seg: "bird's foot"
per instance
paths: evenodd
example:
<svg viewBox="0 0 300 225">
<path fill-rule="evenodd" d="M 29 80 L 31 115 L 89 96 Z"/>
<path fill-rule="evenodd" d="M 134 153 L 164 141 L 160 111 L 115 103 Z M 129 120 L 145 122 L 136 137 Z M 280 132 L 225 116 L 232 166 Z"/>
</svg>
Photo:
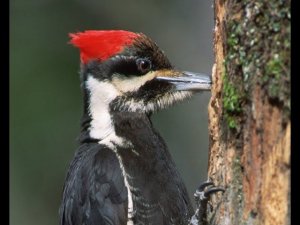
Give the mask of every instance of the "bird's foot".
<svg viewBox="0 0 300 225">
<path fill-rule="evenodd" d="M 201 184 L 198 188 L 194 194 L 195 199 L 196 203 L 196 211 L 192 218 L 191 217 L 190 225 L 207 225 L 207 206 L 210 195 L 220 191 L 224 193 L 225 189 L 221 187 L 216 187 L 212 181 L 208 180 Z"/>
</svg>

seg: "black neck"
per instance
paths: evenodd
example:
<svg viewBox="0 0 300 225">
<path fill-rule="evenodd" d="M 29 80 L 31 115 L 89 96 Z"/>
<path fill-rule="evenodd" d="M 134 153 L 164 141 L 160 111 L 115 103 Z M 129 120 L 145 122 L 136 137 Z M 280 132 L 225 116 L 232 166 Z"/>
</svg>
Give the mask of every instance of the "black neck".
<svg viewBox="0 0 300 225">
<path fill-rule="evenodd" d="M 112 116 L 114 123 L 116 134 L 133 144 L 126 147 L 117 147 L 116 150 L 121 160 L 130 189 L 133 196 L 133 203 L 136 210 L 140 210 L 147 204 L 155 210 L 154 208 L 159 206 L 166 210 L 166 214 L 172 216 L 175 214 L 180 217 L 177 224 L 181 224 L 189 218 L 193 211 L 185 186 L 177 170 L 174 162 L 163 140 L 153 127 L 149 117 L 145 114 L 137 113 L 126 113 L 114 112 Z"/>
<path fill-rule="evenodd" d="M 90 105 L 89 96 L 90 94 L 88 89 L 84 86 L 82 87 L 83 97 L 83 114 L 81 118 L 81 132 L 79 138 L 78 138 L 80 143 L 84 143 L 93 142 L 99 141 L 90 137 L 89 132 L 89 127 L 90 129 L 92 119 L 89 113 L 89 103 Z"/>
</svg>

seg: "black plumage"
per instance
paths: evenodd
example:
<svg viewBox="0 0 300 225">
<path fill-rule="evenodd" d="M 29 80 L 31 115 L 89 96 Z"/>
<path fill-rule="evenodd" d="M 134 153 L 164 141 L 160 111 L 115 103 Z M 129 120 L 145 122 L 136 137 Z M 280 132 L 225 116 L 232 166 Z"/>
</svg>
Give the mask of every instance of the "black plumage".
<svg viewBox="0 0 300 225">
<path fill-rule="evenodd" d="M 63 192 L 63 197 L 60 209 L 60 225 L 123 225 L 140 224 L 167 225 L 172 224 L 179 225 L 188 224 L 193 213 L 193 209 L 185 186 L 164 141 L 153 127 L 150 118 L 151 114 L 155 111 L 187 97 L 192 94 L 191 87 L 195 90 L 195 85 L 200 84 L 199 91 L 203 88 L 203 84 L 210 86 L 210 80 L 202 75 L 201 79 L 186 73 L 174 70 L 164 53 L 158 48 L 156 44 L 144 35 L 121 31 L 115 31 L 116 35 L 123 35 L 127 33 L 137 38 L 129 45 L 122 47 L 120 52 L 112 54 L 110 58 L 103 60 L 94 58 L 81 63 L 81 85 L 83 92 L 84 106 L 81 129 L 80 144 L 70 165 L 65 182 Z M 80 35 L 87 36 L 89 41 L 98 43 L 98 33 L 102 38 L 105 31 L 93 32 L 71 36 L 76 38 L 78 46 L 86 46 L 90 48 L 91 44 L 85 45 L 80 42 Z M 84 60 L 87 60 L 89 50 L 95 55 L 94 49 L 84 49 Z M 170 77 L 170 82 L 165 78 Z"/>
<path fill-rule="evenodd" d="M 62 203 L 60 210 L 60 224 L 65 225 L 75 225 L 84 224 L 88 225 L 111 224 L 126 224 L 127 220 L 127 190 L 124 184 L 124 181 L 118 160 L 115 154 L 105 146 L 93 142 L 89 143 L 84 143 L 79 147 L 71 164 L 67 176 L 64 188 Z"/>
<path fill-rule="evenodd" d="M 193 213 L 192 207 L 185 187 L 163 140 L 154 129 L 148 116 L 140 113 L 130 113 L 112 112 L 115 129 L 118 136 L 126 138 L 128 140 L 132 140 L 133 148 L 117 147 L 117 153 L 107 147 L 94 142 L 88 143 L 83 143 L 76 153 L 73 162 L 70 167 L 66 181 L 64 191 L 64 197 L 61 210 L 61 224 L 65 225 L 94 224 L 110 224 L 119 225 L 127 223 L 128 192 L 124 182 L 122 171 L 116 153 L 120 156 L 127 175 L 128 183 L 132 187 L 133 209 L 134 207 L 133 220 L 133 224 L 187 224 Z"/>
</svg>

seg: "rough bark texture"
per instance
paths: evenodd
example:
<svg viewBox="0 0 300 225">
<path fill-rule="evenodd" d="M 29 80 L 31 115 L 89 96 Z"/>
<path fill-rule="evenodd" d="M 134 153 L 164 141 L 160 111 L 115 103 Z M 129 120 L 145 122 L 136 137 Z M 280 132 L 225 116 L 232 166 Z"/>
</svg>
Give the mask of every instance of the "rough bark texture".
<svg viewBox="0 0 300 225">
<path fill-rule="evenodd" d="M 210 135 L 209 177 L 217 184 L 226 188 L 226 193 L 212 196 L 211 201 L 213 208 L 208 214 L 211 224 L 264 224 L 277 225 L 290 224 L 290 0 L 261 0 L 257 1 L 247 0 L 242 1 L 234 0 L 215 0 L 215 32 L 214 36 L 215 64 L 213 68 L 213 83 L 212 96 L 209 107 Z"/>
</svg>

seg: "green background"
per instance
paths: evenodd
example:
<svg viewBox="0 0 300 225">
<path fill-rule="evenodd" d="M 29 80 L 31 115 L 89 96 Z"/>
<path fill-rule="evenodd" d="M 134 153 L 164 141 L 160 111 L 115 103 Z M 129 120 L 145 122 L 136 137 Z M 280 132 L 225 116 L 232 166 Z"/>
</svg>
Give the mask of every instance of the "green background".
<svg viewBox="0 0 300 225">
<path fill-rule="evenodd" d="M 85 0 L 11 0 L 10 5 L 10 140 L 10 222 L 14 225 L 50 225 L 58 224 L 58 212 L 63 184 L 67 168 L 77 146 L 76 139 L 79 134 L 79 124 L 82 108 L 82 101 L 79 80 L 79 57 L 78 50 L 69 45 L 68 33 L 92 29 L 124 29 L 133 31 L 142 32 L 151 37 L 165 51 L 172 63 L 181 69 L 199 72 L 210 73 L 213 62 L 213 49 L 212 45 L 213 29 L 213 15 L 212 2 L 205 0 L 167 0 L 163 1 L 129 0 Z M 163 111 L 153 116 L 153 123 L 165 139 L 183 177 L 187 185 L 191 197 L 197 186 L 206 179 L 208 143 L 207 114 L 207 109 L 210 93 L 206 92 L 195 96 L 190 100 Z"/>
</svg>

